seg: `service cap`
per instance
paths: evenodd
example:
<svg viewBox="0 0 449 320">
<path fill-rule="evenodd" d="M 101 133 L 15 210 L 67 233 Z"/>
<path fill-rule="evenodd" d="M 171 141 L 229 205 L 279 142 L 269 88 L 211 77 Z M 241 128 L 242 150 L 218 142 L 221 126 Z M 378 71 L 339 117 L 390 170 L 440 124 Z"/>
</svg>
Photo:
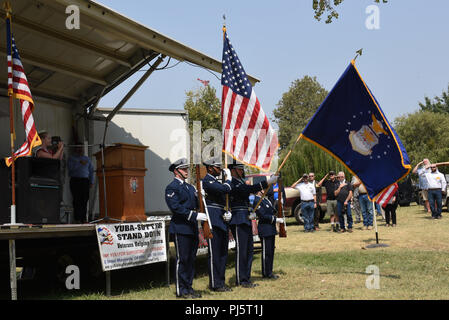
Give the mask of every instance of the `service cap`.
<svg viewBox="0 0 449 320">
<path fill-rule="evenodd" d="M 184 168 L 188 168 L 189 166 L 188 160 L 185 158 L 181 158 L 174 162 L 169 166 L 169 171 L 174 172 L 175 169 Z"/>
</svg>

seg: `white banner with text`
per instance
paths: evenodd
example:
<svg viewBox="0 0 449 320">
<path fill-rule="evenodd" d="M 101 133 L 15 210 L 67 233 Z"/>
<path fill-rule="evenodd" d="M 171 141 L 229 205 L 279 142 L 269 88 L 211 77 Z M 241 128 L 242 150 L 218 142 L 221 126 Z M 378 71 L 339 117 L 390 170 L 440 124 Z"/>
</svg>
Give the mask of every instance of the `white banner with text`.
<svg viewBox="0 0 449 320">
<path fill-rule="evenodd" d="M 107 271 L 137 266 L 153 263 L 167 261 L 166 249 L 165 224 L 162 220 L 154 222 L 144 222 L 111 224 L 100 224 L 96 225 L 96 230 L 103 271 Z"/>
</svg>

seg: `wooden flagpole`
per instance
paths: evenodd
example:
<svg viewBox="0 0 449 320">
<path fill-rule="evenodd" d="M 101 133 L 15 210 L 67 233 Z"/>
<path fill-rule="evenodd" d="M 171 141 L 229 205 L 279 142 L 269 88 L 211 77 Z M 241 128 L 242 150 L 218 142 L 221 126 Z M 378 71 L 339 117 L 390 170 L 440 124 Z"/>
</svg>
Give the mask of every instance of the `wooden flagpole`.
<svg viewBox="0 0 449 320">
<path fill-rule="evenodd" d="M 224 13 L 223 15 L 223 25 L 222 29 L 223 35 L 223 42 L 225 38 L 226 26 L 226 17 Z M 226 201 L 225 210 L 227 213 L 229 210 L 229 194 L 226 194 L 225 197 Z M 227 168 L 228 164 L 227 158 L 228 158 L 226 153 L 224 153 L 224 167 Z M 224 175 L 223 172 L 222 175 Z M 223 179 L 222 179 L 223 181 L 225 180 Z M 223 132 L 223 127 L 222 130 Z M 232 177 L 227 177 L 230 178 Z M 224 139 L 223 140 L 224 142 Z"/>
<path fill-rule="evenodd" d="M 275 175 L 279 175 L 280 172 L 282 168 L 285 164 L 287 160 L 290 156 L 292 152 L 296 145 L 302 137 L 302 134 L 300 134 L 293 145 L 290 149 L 283 161 L 277 170 L 275 174 Z M 266 195 L 271 185 L 268 185 L 268 186 L 264 191 L 258 202 L 254 208 L 253 207 L 253 212 L 255 212 L 259 206 L 261 202 Z"/>
</svg>

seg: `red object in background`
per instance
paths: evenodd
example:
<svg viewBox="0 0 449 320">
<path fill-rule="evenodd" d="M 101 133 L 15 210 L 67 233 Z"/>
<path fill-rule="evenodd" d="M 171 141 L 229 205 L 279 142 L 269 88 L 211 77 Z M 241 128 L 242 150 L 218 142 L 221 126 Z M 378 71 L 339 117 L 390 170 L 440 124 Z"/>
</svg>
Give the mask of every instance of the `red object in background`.
<svg viewBox="0 0 449 320">
<path fill-rule="evenodd" d="M 202 80 L 198 78 L 196 79 L 201 82 L 204 86 L 208 86 L 210 81 L 208 80 Z"/>
</svg>

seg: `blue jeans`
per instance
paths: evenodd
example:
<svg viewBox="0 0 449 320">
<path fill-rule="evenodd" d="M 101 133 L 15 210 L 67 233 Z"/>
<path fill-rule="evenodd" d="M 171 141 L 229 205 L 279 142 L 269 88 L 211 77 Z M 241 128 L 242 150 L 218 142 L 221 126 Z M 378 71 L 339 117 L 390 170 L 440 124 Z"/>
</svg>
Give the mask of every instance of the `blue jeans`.
<svg viewBox="0 0 449 320">
<path fill-rule="evenodd" d="M 366 226 L 373 226 L 373 204 L 369 199 L 367 195 L 368 194 L 359 194 L 359 201 L 362 213 L 363 219 L 363 225 Z"/>
<path fill-rule="evenodd" d="M 435 217 L 441 216 L 442 208 L 442 194 L 441 189 L 435 189 L 437 190 L 432 189 L 428 189 L 428 198 L 431 210 L 432 216 L 432 217 L 437 218 Z"/>
<path fill-rule="evenodd" d="M 337 201 L 338 217 L 339 215 L 340 228 L 343 229 L 345 228 L 344 217 L 344 202 Z M 348 201 L 346 213 L 347 215 L 348 229 L 352 229 L 353 221 L 351 211 L 351 205 L 350 201 Z"/>
<path fill-rule="evenodd" d="M 313 201 L 311 202 L 301 202 L 301 210 L 304 221 L 304 229 L 308 231 L 309 230 L 313 230 L 314 228 L 314 203 Z"/>
</svg>

